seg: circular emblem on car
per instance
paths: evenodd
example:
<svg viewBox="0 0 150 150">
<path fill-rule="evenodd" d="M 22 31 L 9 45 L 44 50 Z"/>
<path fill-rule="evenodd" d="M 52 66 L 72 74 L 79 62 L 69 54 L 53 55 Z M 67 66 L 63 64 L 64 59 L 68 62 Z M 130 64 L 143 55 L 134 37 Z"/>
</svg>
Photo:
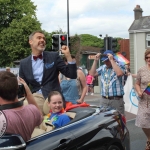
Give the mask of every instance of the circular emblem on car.
<svg viewBox="0 0 150 150">
<path fill-rule="evenodd" d="M 0 137 L 2 137 L 6 130 L 7 126 L 7 122 L 5 114 L 1 111 L 0 112 Z"/>
</svg>

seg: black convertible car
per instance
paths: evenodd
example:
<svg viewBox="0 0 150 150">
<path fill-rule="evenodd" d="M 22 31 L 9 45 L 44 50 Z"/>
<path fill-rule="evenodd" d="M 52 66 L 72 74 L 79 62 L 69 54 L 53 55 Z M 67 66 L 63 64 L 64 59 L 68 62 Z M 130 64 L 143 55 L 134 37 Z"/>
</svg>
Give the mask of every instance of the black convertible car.
<svg viewBox="0 0 150 150">
<path fill-rule="evenodd" d="M 31 138 L 28 142 L 24 142 L 21 136 L 17 135 L 12 135 L 6 134 L 0 138 L 0 150 L 17 149 L 22 150 L 26 149 L 27 150 L 130 150 L 130 141 L 129 132 L 125 124 L 125 120 L 122 117 L 120 113 L 119 113 L 115 110 L 106 111 L 102 111 L 102 109 L 94 107 L 90 106 L 92 107 L 80 107 L 72 109 L 68 112 L 74 113 L 75 115 L 73 119 L 72 119 L 70 123 L 60 128 L 45 132 L 40 135 Z"/>
</svg>

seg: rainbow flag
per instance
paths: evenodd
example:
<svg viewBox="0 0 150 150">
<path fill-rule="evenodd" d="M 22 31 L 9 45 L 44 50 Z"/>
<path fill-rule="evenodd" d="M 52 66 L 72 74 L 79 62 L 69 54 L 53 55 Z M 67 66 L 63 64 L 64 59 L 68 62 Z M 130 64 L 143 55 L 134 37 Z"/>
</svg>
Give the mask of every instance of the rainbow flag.
<svg viewBox="0 0 150 150">
<path fill-rule="evenodd" d="M 144 91 L 146 93 L 149 95 L 150 95 L 150 82 Z"/>
<path fill-rule="evenodd" d="M 125 65 L 130 63 L 130 61 L 125 58 L 120 52 L 119 52 L 115 54 L 114 57 L 117 62 L 121 65 Z"/>
</svg>

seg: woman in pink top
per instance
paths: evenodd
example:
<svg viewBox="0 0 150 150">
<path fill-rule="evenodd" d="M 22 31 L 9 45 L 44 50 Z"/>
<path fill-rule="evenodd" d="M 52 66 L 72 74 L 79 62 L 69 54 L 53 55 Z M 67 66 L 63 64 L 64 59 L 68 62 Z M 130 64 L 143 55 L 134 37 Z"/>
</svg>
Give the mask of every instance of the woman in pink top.
<svg viewBox="0 0 150 150">
<path fill-rule="evenodd" d="M 89 72 L 88 75 L 86 77 L 86 81 L 88 88 L 87 86 L 87 91 L 86 95 L 88 95 L 88 91 L 89 93 L 90 91 L 92 96 L 94 91 L 93 87 L 94 89 L 94 84 L 93 83 L 94 77 L 90 75 L 89 76 Z"/>
</svg>

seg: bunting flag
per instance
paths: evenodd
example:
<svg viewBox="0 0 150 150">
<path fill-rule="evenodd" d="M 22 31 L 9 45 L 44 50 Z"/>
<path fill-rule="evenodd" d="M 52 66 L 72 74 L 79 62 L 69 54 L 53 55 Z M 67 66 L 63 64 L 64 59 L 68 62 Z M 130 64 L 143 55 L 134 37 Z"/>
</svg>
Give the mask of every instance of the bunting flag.
<svg viewBox="0 0 150 150">
<path fill-rule="evenodd" d="M 150 95 L 150 82 L 144 91 L 146 93 L 149 95 Z"/>
<path fill-rule="evenodd" d="M 115 54 L 114 57 L 117 62 L 121 65 L 125 65 L 130 63 L 130 61 L 125 58 L 120 52 L 119 52 Z"/>
</svg>

